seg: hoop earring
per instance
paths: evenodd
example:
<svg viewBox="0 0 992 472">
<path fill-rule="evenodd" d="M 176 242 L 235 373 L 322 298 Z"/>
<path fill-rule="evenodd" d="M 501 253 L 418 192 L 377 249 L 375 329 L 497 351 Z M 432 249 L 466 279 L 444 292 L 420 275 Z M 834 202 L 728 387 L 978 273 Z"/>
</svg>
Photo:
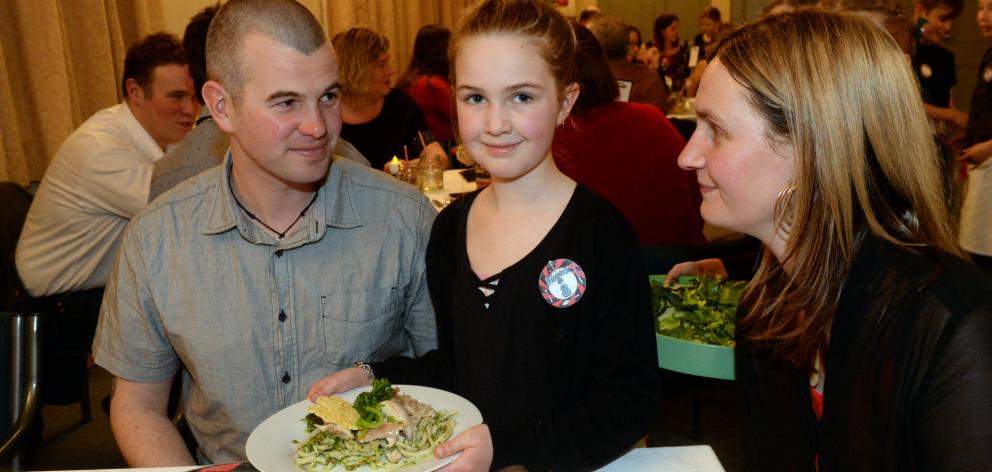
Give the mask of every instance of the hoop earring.
<svg viewBox="0 0 992 472">
<path fill-rule="evenodd" d="M 796 188 L 794 184 L 790 182 L 781 189 L 776 198 L 774 209 L 773 218 L 779 228 L 791 227 L 793 220 L 793 210 L 794 204 L 793 199 Z"/>
</svg>

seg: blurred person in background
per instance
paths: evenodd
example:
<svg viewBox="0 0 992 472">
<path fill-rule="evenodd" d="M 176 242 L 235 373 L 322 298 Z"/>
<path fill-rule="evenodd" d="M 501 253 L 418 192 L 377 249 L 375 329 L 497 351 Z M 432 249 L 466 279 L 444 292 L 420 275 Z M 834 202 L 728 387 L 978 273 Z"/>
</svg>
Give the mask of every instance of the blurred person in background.
<svg viewBox="0 0 992 472">
<path fill-rule="evenodd" d="M 402 90 L 392 87 L 393 68 L 390 63 L 389 40 L 384 35 L 364 27 L 354 27 L 335 35 L 332 41 L 340 66 L 340 78 L 342 85 L 342 114 L 343 126 L 340 135 L 356 147 L 375 169 L 385 169 L 394 156 L 404 158 L 404 145 L 408 150 L 409 157 L 413 158 L 423 155 L 439 155 L 447 168 L 448 159 L 443 149 L 434 136 L 416 102 Z"/>
<path fill-rule="evenodd" d="M 955 58 L 953 52 L 939 45 L 950 35 L 953 21 L 963 12 L 963 0 L 915 0 L 913 11 L 913 18 L 918 29 L 915 35 L 918 39 L 912 59 L 913 68 L 921 88 L 928 115 L 938 121 L 953 124 L 960 128 L 965 127 L 966 115 L 958 110 L 954 104 L 952 91 L 957 82 Z"/>
<path fill-rule="evenodd" d="M 629 88 L 629 95 L 626 101 L 650 104 L 664 112 L 669 91 L 655 70 L 633 60 L 637 50 L 632 44 L 628 26 L 615 16 L 603 15 L 598 15 L 590 21 L 588 29 L 602 45 L 609 63 L 609 68 L 616 80 L 626 81 Z"/>
<path fill-rule="evenodd" d="M 977 73 L 978 79 L 971 99 L 962 152 L 960 159 L 972 166 L 968 175 L 968 186 L 961 216 L 960 240 L 962 247 L 970 253 L 977 265 L 987 273 L 992 274 L 992 165 L 988 162 L 992 154 L 992 48 L 988 48 L 984 54 Z M 978 0 L 977 20 L 980 32 L 986 40 L 992 39 L 992 0 Z"/>
<path fill-rule="evenodd" d="M 452 141 L 454 137 L 452 119 L 453 109 L 451 88 L 448 79 L 450 71 L 448 61 L 448 47 L 450 39 L 450 29 L 440 25 L 428 25 L 421 28 L 417 34 L 409 66 L 397 81 L 396 88 L 403 90 L 416 102 L 425 117 L 433 135 L 440 141 Z"/>
<path fill-rule="evenodd" d="M 653 69 L 657 70 L 661 77 L 672 92 L 680 92 L 690 72 L 689 65 L 689 51 L 687 45 L 680 41 L 679 32 L 679 18 L 673 14 L 660 14 L 654 22 L 653 31 L 654 43 L 639 54 L 639 59 Z"/>
<path fill-rule="evenodd" d="M 601 14 L 601 10 L 598 6 L 591 5 L 584 8 L 580 13 L 577 19 L 578 24 L 586 26 L 591 19 L 597 15 Z"/>
<path fill-rule="evenodd" d="M 992 451 L 986 445 L 992 427 L 992 279 L 964 260 L 941 192 L 940 160 L 914 77 L 893 37 L 862 18 L 809 9 L 771 16 L 732 31 L 722 38 L 704 75 L 696 102 L 700 124 L 678 160 L 684 168 L 696 171 L 703 197 L 701 213 L 706 222 L 753 235 L 765 245 L 761 264 L 742 297 L 737 332 L 737 378 L 743 393 L 745 456 L 747 470 L 992 470 Z"/>
<path fill-rule="evenodd" d="M 698 209 L 701 199 L 694 175 L 678 167 L 677 158 L 686 142 L 658 108 L 638 103 L 617 102 L 618 88 L 600 44 L 588 29 L 580 27 L 576 30 L 578 45 L 576 57 L 581 91 L 572 112 L 555 136 L 553 150 L 554 161 L 562 172 L 601 195 L 619 209 L 635 229 L 642 245 L 686 246 L 706 243 Z"/>
<path fill-rule="evenodd" d="M 710 6 L 704 9 L 701 14 L 699 27 L 700 31 L 693 39 L 693 46 L 698 48 L 698 58 L 703 59 L 706 55 L 709 46 L 718 36 L 723 26 L 721 12 L 715 7 Z"/>
<path fill-rule="evenodd" d="M 50 314 L 46 329 L 44 396 L 46 403 L 62 404 L 77 401 L 85 381 L 87 358 L 93 338 L 103 293 L 125 229 L 133 216 L 146 206 L 153 167 L 168 148 L 182 140 L 193 127 L 199 106 L 185 56 L 178 38 L 163 31 L 147 36 L 131 46 L 126 53 L 121 89 L 122 103 L 97 112 L 66 138 L 48 166 L 28 213 L 17 245 L 15 258 L 17 271 L 27 290 L 36 300 L 38 310 Z"/>
</svg>

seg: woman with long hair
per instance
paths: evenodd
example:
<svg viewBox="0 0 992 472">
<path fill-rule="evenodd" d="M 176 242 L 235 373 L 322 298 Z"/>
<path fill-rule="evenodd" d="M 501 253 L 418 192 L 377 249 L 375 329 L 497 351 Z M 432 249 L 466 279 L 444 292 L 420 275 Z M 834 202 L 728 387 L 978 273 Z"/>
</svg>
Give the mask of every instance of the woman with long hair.
<svg viewBox="0 0 992 472">
<path fill-rule="evenodd" d="M 696 103 L 699 125 L 679 159 L 681 166 L 696 171 L 703 196 L 702 215 L 707 222 L 754 236 L 765 244 L 762 260 L 742 299 L 737 330 L 737 377 L 743 392 L 747 467 L 757 470 L 992 470 L 992 449 L 987 447 L 992 421 L 992 281 L 962 257 L 943 196 L 940 160 L 909 63 L 891 36 L 861 17 L 810 10 L 771 16 L 729 32 L 722 38 L 702 79 Z"/>
<path fill-rule="evenodd" d="M 689 63 L 689 49 L 686 43 L 681 42 L 679 35 L 679 17 L 673 14 L 661 14 L 656 19 L 653 27 L 654 45 L 646 51 L 643 57 L 647 65 L 657 70 L 672 92 L 677 92 L 681 91 L 690 73 Z"/>
<path fill-rule="evenodd" d="M 451 33 L 449 29 L 440 25 L 426 25 L 419 30 L 415 39 L 413 52 L 409 66 L 397 82 L 396 87 L 406 92 L 417 104 L 423 113 L 434 136 L 441 141 L 451 141 L 454 137 L 452 118 L 453 111 L 451 90 L 448 80 L 449 75 L 448 48 Z"/>
</svg>

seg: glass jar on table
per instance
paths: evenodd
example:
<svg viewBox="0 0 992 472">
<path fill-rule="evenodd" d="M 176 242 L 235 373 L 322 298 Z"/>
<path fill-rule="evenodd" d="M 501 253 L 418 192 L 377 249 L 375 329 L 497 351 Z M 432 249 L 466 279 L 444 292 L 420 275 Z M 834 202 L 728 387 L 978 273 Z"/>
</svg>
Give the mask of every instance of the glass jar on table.
<svg viewBox="0 0 992 472">
<path fill-rule="evenodd" d="M 440 155 L 427 155 L 420 158 L 418 163 L 416 177 L 416 185 L 423 191 L 433 191 L 442 189 L 444 187 L 443 180 L 443 173 L 444 169 Z"/>
</svg>

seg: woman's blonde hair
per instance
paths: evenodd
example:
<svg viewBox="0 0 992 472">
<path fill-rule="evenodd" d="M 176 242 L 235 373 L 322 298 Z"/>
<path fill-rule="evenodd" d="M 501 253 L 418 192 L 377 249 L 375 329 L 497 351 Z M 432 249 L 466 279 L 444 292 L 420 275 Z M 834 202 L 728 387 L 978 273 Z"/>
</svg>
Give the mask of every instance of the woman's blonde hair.
<svg viewBox="0 0 992 472">
<path fill-rule="evenodd" d="M 742 302 L 749 309 L 739 324 L 739 332 L 748 339 L 770 348 L 776 356 L 804 369 L 811 370 L 818 352 L 825 353 L 838 300 L 857 251 L 867 237 L 879 238 L 904 250 L 920 252 L 938 249 L 963 257 L 948 217 L 948 209 L 943 194 L 941 166 L 931 128 L 924 113 L 917 82 L 901 50 L 887 32 L 854 15 L 805 9 L 771 16 L 728 32 L 713 55 L 746 90 L 751 106 L 766 120 L 768 137 L 773 144 L 793 146 L 795 157 L 794 189 L 781 193 L 779 222 L 789 236 L 785 261 L 790 273 L 767 250 Z"/>
<path fill-rule="evenodd" d="M 332 40 L 339 64 L 339 78 L 342 88 L 342 95 L 347 96 L 361 95 L 369 92 L 368 81 L 368 72 L 371 66 L 379 57 L 383 53 L 389 50 L 389 41 L 387 37 L 368 28 L 362 27 L 353 27 L 335 35 Z"/>
</svg>

